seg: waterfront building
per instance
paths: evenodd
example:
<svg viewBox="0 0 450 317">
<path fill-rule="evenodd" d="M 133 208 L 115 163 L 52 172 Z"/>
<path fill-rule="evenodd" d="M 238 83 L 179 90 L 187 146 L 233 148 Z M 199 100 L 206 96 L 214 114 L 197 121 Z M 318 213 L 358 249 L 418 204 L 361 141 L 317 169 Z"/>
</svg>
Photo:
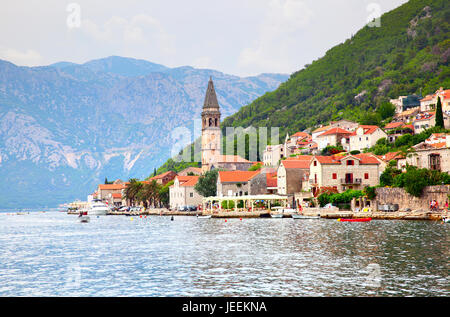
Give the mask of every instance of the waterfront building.
<svg viewBox="0 0 450 317">
<path fill-rule="evenodd" d="M 251 171 L 242 171 L 236 170 L 234 171 L 219 171 L 217 181 L 217 196 L 221 197 L 226 196 L 230 197 L 233 196 L 254 195 L 261 194 L 265 194 L 267 190 L 267 181 L 266 174 L 263 170 Z"/>
<path fill-rule="evenodd" d="M 359 154 L 355 155 L 347 155 L 341 156 L 337 155 L 331 156 L 314 156 L 310 165 L 309 181 L 311 189 L 314 195 L 321 187 L 334 187 L 338 192 L 342 192 L 348 189 L 355 189 L 362 190 L 366 186 L 375 186 L 379 184 L 380 166 L 380 160 L 369 154 Z"/>
<path fill-rule="evenodd" d="M 305 155 L 306 156 L 300 156 L 290 159 L 283 160 L 280 164 L 277 171 L 277 191 L 279 195 L 292 195 L 297 192 L 300 192 L 303 188 L 303 182 L 308 180 L 309 176 L 310 164 L 313 157 Z"/>
<path fill-rule="evenodd" d="M 112 198 L 112 195 L 117 194 L 121 196 L 122 196 L 122 190 L 125 189 L 126 184 L 99 184 L 96 191 L 96 199 L 99 199 L 105 202 L 111 203 L 113 204 L 114 202 Z"/>
<path fill-rule="evenodd" d="M 183 176 L 177 175 L 174 180 L 174 184 L 169 187 L 169 202 L 170 208 L 175 209 L 180 207 L 189 206 L 199 206 L 202 202 L 203 196 L 198 193 L 195 189 L 195 186 L 198 182 L 199 176 Z"/>
<path fill-rule="evenodd" d="M 414 152 L 410 154 L 406 157 L 406 163 L 410 165 L 416 166 L 419 168 L 424 168 L 450 173 L 450 134 L 436 133 L 430 136 L 430 138 L 414 146 L 413 145 Z"/>
</svg>

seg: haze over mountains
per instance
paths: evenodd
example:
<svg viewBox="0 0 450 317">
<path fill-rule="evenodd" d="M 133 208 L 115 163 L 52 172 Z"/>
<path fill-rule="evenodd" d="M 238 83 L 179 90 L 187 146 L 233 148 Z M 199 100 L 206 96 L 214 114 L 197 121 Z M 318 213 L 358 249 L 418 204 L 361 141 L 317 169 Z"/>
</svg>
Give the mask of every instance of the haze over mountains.
<svg viewBox="0 0 450 317">
<path fill-rule="evenodd" d="M 0 175 L 3 181 L 0 187 L 0 208 L 51 207 L 77 198 L 82 199 L 107 177 L 111 179 L 133 177 L 144 178 L 171 156 L 172 140 L 171 132 L 178 127 L 192 127 L 194 119 L 199 118 L 209 76 L 213 78 L 223 117 L 229 116 L 258 97 L 277 88 L 289 76 L 282 74 L 262 74 L 258 76 L 242 78 L 207 69 L 197 69 L 188 66 L 172 68 L 142 60 L 113 56 L 81 64 L 62 62 L 43 67 L 20 67 L 0 59 Z"/>
</svg>

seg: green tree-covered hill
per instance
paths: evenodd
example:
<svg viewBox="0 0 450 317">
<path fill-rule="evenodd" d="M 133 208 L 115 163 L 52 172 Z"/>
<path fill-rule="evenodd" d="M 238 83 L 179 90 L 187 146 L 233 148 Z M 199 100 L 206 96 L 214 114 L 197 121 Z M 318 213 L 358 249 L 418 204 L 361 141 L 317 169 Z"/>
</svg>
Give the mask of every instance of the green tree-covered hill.
<svg viewBox="0 0 450 317">
<path fill-rule="evenodd" d="M 282 133 L 288 132 L 292 133 L 328 121 L 343 118 L 366 123 L 373 123 L 378 119 L 373 111 L 386 102 L 401 95 L 418 94 L 426 95 L 442 87 L 450 88 L 450 69 L 448 64 L 450 53 L 449 24 L 450 18 L 450 3 L 444 0 L 411 0 L 405 4 L 383 15 L 380 28 L 366 26 L 351 38 L 329 50 L 325 56 L 313 62 L 303 69 L 292 74 L 289 79 L 274 91 L 265 94 L 223 121 L 222 127 L 233 126 L 255 126 L 279 127 Z"/>
</svg>

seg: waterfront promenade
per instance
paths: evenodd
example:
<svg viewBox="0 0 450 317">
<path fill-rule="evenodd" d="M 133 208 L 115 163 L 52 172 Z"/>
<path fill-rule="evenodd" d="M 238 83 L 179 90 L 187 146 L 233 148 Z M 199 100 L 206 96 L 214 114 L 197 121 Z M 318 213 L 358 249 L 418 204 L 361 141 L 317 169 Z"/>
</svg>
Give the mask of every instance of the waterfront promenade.
<svg viewBox="0 0 450 317">
<path fill-rule="evenodd" d="M 450 212 L 434 212 L 423 210 L 416 210 L 407 212 L 403 211 L 389 212 L 377 211 L 355 212 L 343 210 L 339 210 L 338 208 L 304 208 L 303 214 L 307 216 L 319 216 L 326 219 L 351 218 L 365 218 L 369 217 L 373 219 L 392 220 L 441 220 L 444 215 L 450 216 Z M 150 209 L 140 212 L 111 212 L 107 215 L 149 215 L 172 216 L 187 216 L 210 215 L 214 218 L 251 218 L 270 217 L 271 210 L 264 209 L 251 211 L 243 210 L 230 211 L 226 210 L 203 211 L 174 211 L 164 208 L 157 208 L 155 209 Z M 284 218 L 290 218 L 292 214 L 291 212 L 286 212 L 282 214 Z M 70 214 L 78 214 L 78 212 L 70 212 Z"/>
</svg>

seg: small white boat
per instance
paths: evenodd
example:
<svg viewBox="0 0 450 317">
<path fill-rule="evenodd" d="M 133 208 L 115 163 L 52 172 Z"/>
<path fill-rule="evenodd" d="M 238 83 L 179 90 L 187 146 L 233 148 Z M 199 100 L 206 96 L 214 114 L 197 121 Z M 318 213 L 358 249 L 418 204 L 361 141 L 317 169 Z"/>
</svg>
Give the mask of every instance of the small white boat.
<svg viewBox="0 0 450 317">
<path fill-rule="evenodd" d="M 273 213 L 275 214 L 271 214 L 269 215 L 273 218 L 283 218 L 283 214 L 281 213 Z"/>
<path fill-rule="evenodd" d="M 99 200 L 94 200 L 91 204 L 89 209 L 88 212 L 89 215 L 107 215 L 109 209 L 107 205 Z"/>
<path fill-rule="evenodd" d="M 210 215 L 198 216 L 197 214 L 197 218 L 200 219 L 209 219 L 213 216 Z"/>
<path fill-rule="evenodd" d="M 79 222 L 84 223 L 88 223 L 90 221 L 90 217 L 88 215 L 88 210 L 86 209 L 84 209 L 80 211 L 80 215 L 78 217 Z"/>
<path fill-rule="evenodd" d="M 320 216 L 309 216 L 298 214 L 292 214 L 292 218 L 295 219 L 320 219 Z"/>
</svg>

